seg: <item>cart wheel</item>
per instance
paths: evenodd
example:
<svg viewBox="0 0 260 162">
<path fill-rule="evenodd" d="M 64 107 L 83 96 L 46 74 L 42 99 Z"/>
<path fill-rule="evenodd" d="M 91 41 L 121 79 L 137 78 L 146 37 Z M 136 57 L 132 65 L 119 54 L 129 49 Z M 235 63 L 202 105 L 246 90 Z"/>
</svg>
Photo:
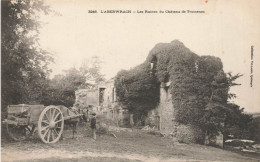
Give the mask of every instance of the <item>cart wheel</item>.
<svg viewBox="0 0 260 162">
<path fill-rule="evenodd" d="M 44 143 L 53 143 L 57 142 L 60 138 L 62 134 L 64 125 L 64 118 L 62 113 L 60 109 L 55 106 L 48 106 L 42 111 L 38 121 L 38 132 L 39 136 Z"/>
<path fill-rule="evenodd" d="M 8 134 L 13 140 L 18 141 L 22 141 L 28 138 L 32 135 L 34 131 L 34 127 L 32 126 L 24 125 L 22 126 L 10 124 L 6 124 L 7 132 Z"/>
</svg>

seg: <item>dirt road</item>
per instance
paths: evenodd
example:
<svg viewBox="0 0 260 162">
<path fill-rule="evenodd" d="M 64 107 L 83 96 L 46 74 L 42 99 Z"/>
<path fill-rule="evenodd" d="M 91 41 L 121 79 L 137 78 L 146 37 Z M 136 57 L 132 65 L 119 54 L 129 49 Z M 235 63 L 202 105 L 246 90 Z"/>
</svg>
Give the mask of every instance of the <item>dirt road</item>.
<svg viewBox="0 0 260 162">
<path fill-rule="evenodd" d="M 11 150 L 7 151 L 3 150 L 2 157 L 3 161 L 29 161 L 33 159 L 36 160 L 47 160 L 45 159 L 52 161 L 52 159 L 58 160 L 58 159 L 62 160 L 75 159 L 73 160 L 89 158 L 94 160 L 94 159 L 98 160 L 99 159 L 105 158 L 108 160 L 116 159 L 120 161 L 172 161 L 183 161 L 184 159 L 171 158 L 167 159 L 160 158 L 156 157 L 148 157 L 138 154 L 128 154 L 108 153 L 103 153 L 84 151 L 77 152 L 73 151 L 69 151 L 53 149 L 48 150 L 42 149 L 38 149 L 40 150 L 32 151 L 13 151 Z"/>
<path fill-rule="evenodd" d="M 93 161 L 91 162 L 105 161 L 109 162 L 134 161 L 207 161 L 260 161 L 260 157 L 243 155 L 225 150 L 207 146 L 192 144 L 182 144 L 174 141 L 170 138 L 163 137 L 152 135 L 140 130 L 136 130 L 128 129 L 115 133 L 118 138 L 116 138 L 110 135 L 99 135 L 96 141 L 91 138 L 91 134 L 89 129 L 85 127 L 80 127 L 76 139 L 71 139 L 71 130 L 65 130 L 65 139 L 55 144 L 44 144 L 37 138 L 19 142 L 12 142 L 2 141 L 2 161 L 70 161 Z"/>
</svg>

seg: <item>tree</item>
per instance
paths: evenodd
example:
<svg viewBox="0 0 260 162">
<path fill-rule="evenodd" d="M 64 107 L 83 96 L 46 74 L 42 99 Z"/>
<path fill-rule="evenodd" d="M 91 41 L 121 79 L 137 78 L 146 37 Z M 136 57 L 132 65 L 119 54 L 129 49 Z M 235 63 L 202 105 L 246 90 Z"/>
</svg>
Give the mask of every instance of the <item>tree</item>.
<svg viewBox="0 0 260 162">
<path fill-rule="evenodd" d="M 100 70 L 102 62 L 99 57 L 95 56 L 91 57 L 91 59 L 85 60 L 84 60 L 79 70 L 86 79 L 86 83 L 87 81 L 90 84 L 94 84 L 92 83 L 99 84 L 101 82 L 103 82 L 105 80 L 104 75 L 101 74 Z"/>
<path fill-rule="evenodd" d="M 211 95 L 209 103 L 206 105 L 205 114 L 204 112 L 203 122 L 205 123 L 205 127 L 208 133 L 214 134 L 218 134 L 219 132 L 223 133 L 225 138 L 227 138 L 227 135 L 231 132 L 233 132 L 229 130 L 236 128 L 238 128 L 243 132 L 250 122 L 251 121 L 251 117 L 243 112 L 243 108 L 235 104 L 231 103 L 228 102 L 228 99 L 232 99 L 236 97 L 236 95 L 232 93 L 230 93 L 230 88 L 233 86 L 237 86 L 241 84 L 235 83 L 236 79 L 237 79 L 242 76 L 241 74 L 237 74 L 233 75 L 230 71 L 229 73 L 219 73 L 214 79 L 211 85 Z M 238 134 L 242 134 L 241 132 Z"/>
<path fill-rule="evenodd" d="M 65 75 L 55 75 L 53 79 L 49 81 L 49 86 L 45 92 L 46 94 L 44 98 L 44 104 L 47 105 L 63 105 L 69 107 L 73 106 L 75 102 L 75 91 L 82 88 L 89 88 L 90 85 L 86 83 L 86 77 L 81 74 L 80 71 L 75 68 L 71 68 L 67 70 L 65 70 Z"/>
<path fill-rule="evenodd" d="M 116 77 L 115 82 L 116 92 L 120 103 L 121 103 L 130 111 L 128 112 L 134 113 L 135 116 L 141 117 L 142 115 L 146 115 L 148 111 L 156 107 L 159 102 L 159 83 L 154 76 L 150 76 L 150 68 L 148 63 L 144 63 L 128 71 L 123 70 L 118 73 Z"/>
<path fill-rule="evenodd" d="M 79 70 L 74 67 L 71 68 L 67 70 L 64 70 L 64 74 L 55 75 L 52 79 L 48 81 L 47 88 L 42 92 L 44 93 L 43 102 L 46 105 L 63 105 L 69 107 L 73 106 L 75 102 L 75 91 L 79 89 L 94 88 L 99 82 L 104 81 L 104 77 L 101 73 L 100 70 L 100 66 L 101 62 L 98 57 L 92 57 L 91 59 L 87 60 L 85 60 Z"/>
<path fill-rule="evenodd" d="M 46 79 L 50 71 L 47 64 L 52 63 L 53 59 L 50 53 L 40 48 L 38 42 L 39 38 L 38 36 L 41 23 L 39 20 L 40 13 L 48 14 L 51 11 L 49 7 L 44 4 L 43 1 L 21 1 L 1 1 L 2 18 L 1 25 L 1 42 L 2 54 L 1 58 L 2 96 L 1 110 L 5 113 L 7 104 L 15 104 L 35 102 L 40 102 L 42 96 L 41 91 L 46 85 Z"/>
<path fill-rule="evenodd" d="M 228 92 L 232 86 L 235 86 L 242 85 L 234 82 L 240 77 L 244 75 L 240 74 L 239 73 L 234 75 L 230 72 L 226 73 L 228 81 Z M 228 98 L 231 99 L 236 98 L 236 94 L 230 93 L 229 91 L 228 96 Z"/>
<path fill-rule="evenodd" d="M 244 113 L 244 109 L 237 105 L 233 103 L 228 103 L 228 107 L 229 111 L 227 113 L 227 117 L 225 120 L 224 135 L 224 139 L 230 138 L 227 136 L 229 135 L 233 135 L 233 138 L 247 139 L 254 140 L 258 142 L 260 142 L 260 118 L 259 116 L 253 117 L 253 115 L 248 114 Z"/>
</svg>

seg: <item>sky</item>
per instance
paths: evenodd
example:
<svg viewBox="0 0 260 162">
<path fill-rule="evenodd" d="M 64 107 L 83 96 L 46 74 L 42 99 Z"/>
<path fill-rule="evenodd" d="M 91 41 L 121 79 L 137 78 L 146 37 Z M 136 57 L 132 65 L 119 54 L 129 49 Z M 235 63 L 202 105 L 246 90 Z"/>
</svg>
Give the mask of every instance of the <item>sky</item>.
<svg viewBox="0 0 260 162">
<path fill-rule="evenodd" d="M 40 37 L 40 43 L 43 48 L 52 52 L 56 63 L 50 66 L 53 71 L 52 76 L 63 72 L 62 71 L 71 67 L 79 67 L 84 59 L 88 59 L 94 56 L 98 56 L 103 62 L 101 70 L 107 79 L 114 77 L 120 69 L 129 69 L 136 66 L 145 61 L 149 52 L 156 44 L 161 42 L 168 43 L 173 40 L 177 39 L 184 43 L 190 50 L 199 55 L 209 55 L 219 57 L 222 61 L 225 72 L 239 73 L 244 75 L 236 81 L 243 85 L 234 87 L 230 90 L 239 97 L 232 101 L 245 108 L 245 112 L 260 112 L 260 71 L 259 55 L 260 43 L 260 13 L 257 7 L 259 5 L 257 1 L 250 3 L 240 0 L 234 1 L 214 0 L 174 1 L 168 0 L 164 1 L 146 0 L 134 1 L 126 0 L 110 0 L 109 2 L 104 0 L 97 1 L 91 0 L 50 0 L 45 2 L 53 9 L 62 15 L 54 15 L 42 16 L 41 20 L 46 24 L 42 27 Z M 134 12 L 147 10 L 152 11 L 181 10 L 205 11 L 205 13 L 182 14 L 164 13 L 135 13 Z M 132 14 L 124 14 L 100 13 L 102 10 L 131 10 Z M 253 68 L 253 81 L 252 88 L 250 85 L 251 65 Z M 254 46 L 254 56 L 251 61 L 251 46 Z M 97 10 L 99 13 L 88 13 L 89 10 Z"/>
</svg>

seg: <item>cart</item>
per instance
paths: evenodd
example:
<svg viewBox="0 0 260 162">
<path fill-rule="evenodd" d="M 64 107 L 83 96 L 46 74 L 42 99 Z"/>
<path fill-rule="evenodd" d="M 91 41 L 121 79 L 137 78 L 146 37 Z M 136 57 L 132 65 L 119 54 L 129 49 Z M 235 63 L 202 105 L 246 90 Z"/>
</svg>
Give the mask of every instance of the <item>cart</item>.
<svg viewBox="0 0 260 162">
<path fill-rule="evenodd" d="M 44 143 L 55 143 L 60 139 L 63 132 L 64 124 L 64 120 L 68 120 L 78 118 L 84 114 L 67 113 L 64 117 L 64 112 L 70 112 L 70 110 L 64 106 L 55 106 L 53 105 L 45 107 L 44 105 L 29 105 L 22 104 L 18 105 L 9 105 L 7 109 L 8 113 L 8 117 L 2 123 L 6 124 L 7 132 L 12 139 L 16 141 L 21 141 L 26 139 L 33 135 L 36 130 L 38 130 L 38 135 Z"/>
</svg>

